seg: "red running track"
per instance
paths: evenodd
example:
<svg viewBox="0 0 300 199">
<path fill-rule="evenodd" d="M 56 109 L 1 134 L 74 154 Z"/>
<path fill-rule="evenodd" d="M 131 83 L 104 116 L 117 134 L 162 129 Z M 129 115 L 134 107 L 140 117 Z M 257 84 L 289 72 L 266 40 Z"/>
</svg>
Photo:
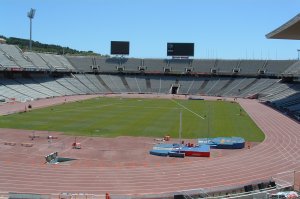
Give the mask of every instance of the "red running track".
<svg viewBox="0 0 300 199">
<path fill-rule="evenodd" d="M 294 121 L 272 109 L 254 100 L 239 99 L 239 102 L 265 134 L 266 138 L 261 144 L 248 150 L 244 150 L 239 153 L 214 159 L 209 159 L 204 162 L 196 159 L 191 162 L 184 162 L 164 165 L 154 164 L 150 164 L 142 166 L 130 167 L 73 167 L 69 165 L 37 165 L 3 162 L 0 159 L 0 191 L 5 192 L 27 192 L 55 194 L 65 192 L 103 194 L 107 192 L 119 195 L 131 195 L 160 194 L 195 189 L 209 189 L 214 187 L 243 185 L 255 181 L 266 180 L 278 173 L 294 169 L 300 166 L 300 149 L 299 145 L 300 131 L 300 125 Z"/>
</svg>

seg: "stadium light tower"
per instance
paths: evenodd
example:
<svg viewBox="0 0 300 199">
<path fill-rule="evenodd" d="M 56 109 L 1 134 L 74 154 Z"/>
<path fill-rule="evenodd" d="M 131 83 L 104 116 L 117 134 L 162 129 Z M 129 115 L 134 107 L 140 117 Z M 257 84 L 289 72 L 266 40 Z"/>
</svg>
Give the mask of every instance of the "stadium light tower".
<svg viewBox="0 0 300 199">
<path fill-rule="evenodd" d="M 27 16 L 30 20 L 30 34 L 29 49 L 31 52 L 32 48 L 32 19 L 34 18 L 35 12 L 36 10 L 31 8 L 29 12 L 28 11 Z"/>
</svg>

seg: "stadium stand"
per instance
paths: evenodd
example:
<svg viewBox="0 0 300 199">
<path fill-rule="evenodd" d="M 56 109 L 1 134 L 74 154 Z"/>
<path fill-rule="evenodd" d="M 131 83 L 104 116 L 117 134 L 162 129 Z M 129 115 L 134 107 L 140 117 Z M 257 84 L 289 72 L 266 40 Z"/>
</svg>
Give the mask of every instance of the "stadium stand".
<svg viewBox="0 0 300 199">
<path fill-rule="evenodd" d="M 111 91 L 108 87 L 107 87 L 101 83 L 101 82 L 98 78 L 99 76 L 88 74 L 84 74 L 84 76 L 88 79 L 99 89 L 100 93 L 112 92 Z"/>
<path fill-rule="evenodd" d="M 111 90 L 117 92 L 117 93 L 124 92 L 128 92 L 128 91 L 122 82 L 122 81 L 119 76 L 111 75 L 100 75 L 101 79 L 105 82 L 106 86 L 107 84 Z"/>
<path fill-rule="evenodd" d="M 265 74 L 271 75 L 275 75 L 282 74 L 289 66 L 293 65 L 296 61 L 292 60 L 269 60 L 265 66 Z"/>
<path fill-rule="evenodd" d="M 76 68 L 78 72 L 93 72 L 93 67 L 95 70 L 97 69 L 94 63 L 93 62 L 94 58 L 93 57 L 85 56 L 66 56 L 66 57 L 72 65 Z"/>
<path fill-rule="evenodd" d="M 58 93 L 59 93 L 60 96 L 67 95 L 75 95 L 76 93 L 71 90 L 70 89 L 65 87 L 59 83 L 57 82 L 51 77 L 39 76 L 41 77 L 33 77 L 33 80 L 38 83 L 47 88 Z"/>
<path fill-rule="evenodd" d="M 131 90 L 131 92 L 140 93 L 144 92 L 145 90 L 144 86 L 143 88 L 144 88 L 142 92 L 142 90 L 136 77 L 137 76 L 129 76 L 125 77 L 125 78 Z"/>
<path fill-rule="evenodd" d="M 215 66 L 217 69 L 219 73 L 233 73 L 233 70 L 236 69 L 237 69 L 237 73 L 239 70 L 239 65 L 240 61 L 238 60 L 217 60 L 216 62 L 216 66 Z"/>
<path fill-rule="evenodd" d="M 14 61 L 19 66 L 23 68 L 35 69 L 36 67 L 31 61 L 28 57 L 25 56 L 21 50 L 16 46 L 15 45 L 1 44 L 0 46 L 0 50 Z"/>
<path fill-rule="evenodd" d="M 77 82 L 72 80 L 75 80 L 71 77 L 66 77 L 64 78 L 56 78 L 56 82 L 57 82 L 66 88 L 70 89 L 72 91 L 76 94 L 88 94 L 90 93 L 85 93 L 82 88 L 82 86 Z"/>
<path fill-rule="evenodd" d="M 36 67 L 43 70 L 50 70 L 50 67 L 48 65 L 40 56 L 33 52 L 24 52 L 24 55 L 28 57 L 29 57 L 29 58 Z"/>
<path fill-rule="evenodd" d="M 194 60 L 193 62 L 193 66 L 192 64 L 195 73 L 211 74 L 209 73 L 211 73 L 211 69 L 215 69 L 216 60 L 202 59 L 204 60 Z"/>
<path fill-rule="evenodd" d="M 258 94 L 278 81 L 280 80 L 276 79 L 266 79 L 262 78 L 260 79 L 259 79 L 253 84 L 245 89 L 241 90 L 242 91 L 238 97 L 243 97 L 252 96 L 256 94 Z"/>
<path fill-rule="evenodd" d="M 47 54 L 41 53 L 37 53 L 47 64 L 47 65 L 51 66 L 52 69 L 56 71 L 69 71 L 68 67 L 62 63 L 58 60 L 59 55 Z"/>
<path fill-rule="evenodd" d="M 102 91 L 98 88 L 97 87 L 97 86 L 84 75 L 80 74 L 74 74 L 74 77 L 78 79 L 78 81 L 82 83 L 85 87 L 89 89 L 89 91 L 90 91 L 94 93 L 99 93 Z"/>
<path fill-rule="evenodd" d="M 283 73 L 283 75 L 296 76 L 300 77 L 300 61 L 298 61 L 296 62 L 287 68 Z"/>
<path fill-rule="evenodd" d="M 181 74 L 186 73 L 186 70 L 189 69 L 192 71 L 193 69 L 192 65 L 193 61 L 194 60 L 184 59 L 168 59 L 170 60 L 165 60 L 167 61 L 167 65 L 172 69 L 170 70 L 174 73 L 178 73 Z"/>
<path fill-rule="evenodd" d="M 35 82 L 30 78 L 25 78 L 19 77 L 21 78 L 17 78 L 15 81 L 19 82 L 19 83 L 24 85 L 28 87 L 45 95 L 44 97 L 46 98 L 47 97 L 51 97 L 60 96 L 59 94 L 54 91 L 51 90 Z"/>
<path fill-rule="evenodd" d="M 167 65 L 165 60 L 161 59 L 144 59 L 144 67 L 146 67 L 148 72 L 157 73 L 164 73 L 164 69 Z"/>
<path fill-rule="evenodd" d="M 187 59 L 142 59 L 118 57 L 106 58 L 108 57 L 72 56 L 65 56 L 42 53 L 28 52 L 23 52 L 17 47 L 13 45 L 0 44 L 0 71 L 18 71 L 14 74 L 1 73 L 0 84 L 1 89 L 0 94 L 1 101 L 26 101 L 57 96 L 81 94 L 110 93 L 162 93 L 207 95 L 225 97 L 247 97 L 256 98 L 276 108 L 300 117 L 300 94 L 299 83 L 297 80 L 285 82 L 280 78 L 296 78 L 300 76 L 300 62 L 295 60 L 244 60 L 198 59 L 191 60 Z M 19 71 L 28 71 L 25 76 L 21 75 Z M 36 73 L 33 71 L 44 71 L 44 74 Z M 53 72 L 59 73 L 52 76 Z"/>
<path fill-rule="evenodd" d="M 4 70 L 6 68 L 20 68 L 13 60 L 13 58 L 9 56 L 9 55 L 2 51 L 0 51 L 0 65 L 3 69 L 1 70 Z"/>
<path fill-rule="evenodd" d="M 0 86 L 0 95 L 4 97 L 10 101 L 18 101 L 22 102 L 24 101 L 31 100 L 29 96 L 25 95 L 24 94 L 12 89 L 6 85 L 6 81 L 4 80 L 2 81 L 1 79 Z"/>
<path fill-rule="evenodd" d="M 142 65 L 142 61 L 141 59 L 131 58 L 129 59 L 122 59 L 122 66 L 124 66 L 126 72 L 137 72 Z"/>
<path fill-rule="evenodd" d="M 179 80 L 178 83 L 180 86 L 178 92 L 178 94 L 189 94 L 192 86 L 193 86 L 193 85 L 195 81 L 196 80 L 192 77 L 181 77 L 177 80 Z"/>
<path fill-rule="evenodd" d="M 54 56 L 59 63 L 65 68 L 66 68 L 71 71 L 75 71 L 75 69 L 71 64 L 64 56 L 60 55 L 54 55 Z"/>
<path fill-rule="evenodd" d="M 117 68 L 120 67 L 121 63 L 121 60 L 118 58 L 108 58 L 100 57 L 96 57 L 95 59 L 96 67 L 98 67 L 101 72 L 116 72 L 118 71 Z"/>
<path fill-rule="evenodd" d="M 249 75 L 257 75 L 259 70 L 264 68 L 265 64 L 266 64 L 266 60 L 241 60 L 239 66 L 240 70 L 240 74 Z"/>
<path fill-rule="evenodd" d="M 31 100 L 42 98 L 45 98 L 49 96 L 47 95 L 32 89 L 31 88 L 24 85 L 12 79 L 1 79 L 0 81 L 2 85 L 4 85 L 12 90 L 13 90 L 23 95 L 29 97 L 26 99 Z"/>
<path fill-rule="evenodd" d="M 239 91 L 242 83 L 246 80 L 246 78 L 242 78 L 237 77 L 233 78 L 230 78 L 228 82 L 227 80 L 227 83 L 222 86 L 222 88 L 218 91 L 217 95 L 220 96 L 232 96 L 232 95 L 235 91 Z"/>
</svg>

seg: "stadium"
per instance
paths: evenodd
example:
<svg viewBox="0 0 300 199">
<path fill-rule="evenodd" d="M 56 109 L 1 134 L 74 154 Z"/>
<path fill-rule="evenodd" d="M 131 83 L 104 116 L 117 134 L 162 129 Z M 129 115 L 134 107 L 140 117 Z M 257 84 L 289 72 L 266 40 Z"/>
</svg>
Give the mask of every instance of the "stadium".
<svg viewBox="0 0 300 199">
<path fill-rule="evenodd" d="M 171 59 L 145 58 L 131 58 L 124 56 L 87 56 L 61 55 L 22 50 L 16 45 L 7 44 L 3 42 L 0 46 L 0 135 L 0 198 L 174 198 L 267 198 L 280 191 L 300 191 L 299 153 L 300 87 L 299 81 L 300 71 L 300 60 L 210 59 L 189 59 L 193 56 L 194 46 L 181 46 L 177 43 L 168 44 L 168 54 Z M 246 139 L 246 148 L 237 150 L 212 149 L 209 157 L 166 158 L 149 155 L 149 151 L 156 142 L 167 135 L 172 139 L 168 143 L 183 141 L 192 142 L 198 138 L 208 138 L 228 136 L 240 136 Z M 299 32 L 300 17 L 298 15 L 265 36 L 269 39 L 300 39 Z M 111 42 L 111 55 L 129 55 L 129 42 Z M 183 115 L 183 131 L 178 140 L 179 113 Z M 59 155 L 58 162 L 50 162 Z M 176 44 L 179 48 L 176 55 Z"/>
</svg>

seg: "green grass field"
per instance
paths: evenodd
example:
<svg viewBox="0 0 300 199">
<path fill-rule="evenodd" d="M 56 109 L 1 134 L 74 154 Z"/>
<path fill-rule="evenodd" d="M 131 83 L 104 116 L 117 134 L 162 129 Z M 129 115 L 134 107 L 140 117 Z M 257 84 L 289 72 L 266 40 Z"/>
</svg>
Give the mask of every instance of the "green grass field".
<svg viewBox="0 0 300 199">
<path fill-rule="evenodd" d="M 179 121 L 180 110 L 182 113 L 182 138 L 188 138 L 212 137 L 225 136 L 239 136 L 243 137 L 248 141 L 262 141 L 264 138 L 264 134 L 249 117 L 246 112 L 242 111 L 242 116 L 240 112 L 241 107 L 235 103 L 220 101 L 203 101 L 181 100 L 155 99 L 131 99 L 109 98 L 96 98 L 89 100 L 64 104 L 36 110 L 24 113 L 19 113 L 0 117 L 0 127 L 5 128 L 11 128 L 35 130 L 57 131 L 72 135 L 101 136 L 105 137 L 132 136 L 162 137 L 168 134 L 172 137 L 178 137 Z"/>
</svg>

